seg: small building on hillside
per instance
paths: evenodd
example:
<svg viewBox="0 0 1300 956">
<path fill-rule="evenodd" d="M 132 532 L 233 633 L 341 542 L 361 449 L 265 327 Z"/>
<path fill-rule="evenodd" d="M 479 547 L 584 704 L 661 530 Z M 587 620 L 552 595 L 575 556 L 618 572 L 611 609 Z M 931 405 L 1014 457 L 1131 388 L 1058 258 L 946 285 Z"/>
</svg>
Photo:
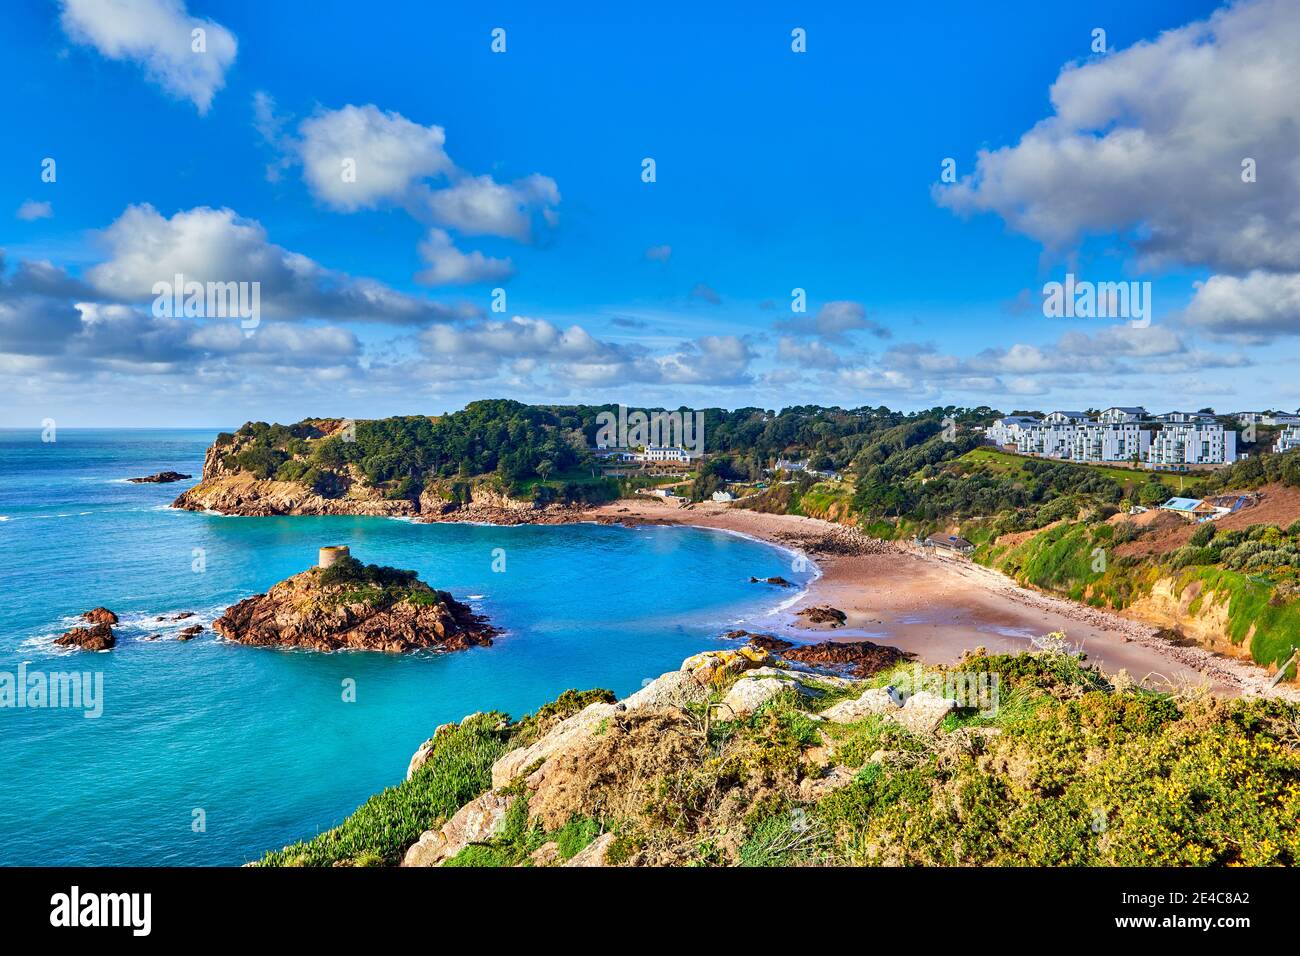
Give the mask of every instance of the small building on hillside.
<svg viewBox="0 0 1300 956">
<path fill-rule="evenodd" d="M 929 536 L 922 541 L 922 546 L 968 555 L 974 552 L 976 546 L 964 538 L 954 535 L 938 533 Z"/>
<path fill-rule="evenodd" d="M 735 495 L 731 492 L 723 490 L 712 492 L 712 500 L 716 502 L 730 502 L 735 500 Z"/>
<path fill-rule="evenodd" d="M 1201 499 L 1174 497 L 1160 505 L 1158 509 L 1178 514 L 1194 522 L 1216 517 L 1221 511 L 1210 503 Z M 1228 509 L 1222 509 L 1225 513 Z"/>
</svg>

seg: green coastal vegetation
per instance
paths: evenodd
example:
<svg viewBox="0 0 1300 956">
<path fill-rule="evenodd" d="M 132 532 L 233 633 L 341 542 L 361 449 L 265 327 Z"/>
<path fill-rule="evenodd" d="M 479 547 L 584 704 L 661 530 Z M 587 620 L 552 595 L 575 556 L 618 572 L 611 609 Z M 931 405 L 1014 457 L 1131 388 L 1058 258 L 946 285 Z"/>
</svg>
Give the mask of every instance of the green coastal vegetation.
<svg viewBox="0 0 1300 956">
<path fill-rule="evenodd" d="M 1220 700 L 1202 694 L 1172 695 L 1112 682 L 1074 656 L 1048 649 L 1030 654 L 970 657 L 951 671 L 997 676 L 1001 704 L 989 714 L 970 708 L 951 712 L 935 733 L 916 733 L 874 714 L 846 724 L 819 719 L 820 713 L 861 688 L 811 698 L 786 691 L 741 720 L 724 720 L 703 701 L 679 711 L 632 711 L 609 718 L 564 764 L 563 798 L 531 791 L 521 777 L 497 791 L 510 801 L 501 826 L 489 839 L 469 844 L 443 866 L 534 866 L 543 847 L 553 844 L 549 866 L 569 860 L 601 834 L 613 834 L 605 859 L 610 864 L 718 866 L 857 865 L 1295 865 L 1300 857 L 1300 708 L 1275 700 Z M 408 780 L 373 797 L 337 827 L 263 857 L 261 866 L 395 865 L 422 832 L 440 827 L 459 807 L 492 788 L 491 764 L 592 702 L 613 700 L 606 691 L 573 692 L 515 723 L 500 713 L 480 714 L 438 730 L 430 758 Z M 870 679 L 873 687 L 896 683 L 907 674 L 890 669 Z M 840 778 L 836 787 L 817 787 L 831 767 Z M 711 695 L 715 702 L 728 690 L 725 681 Z"/>
</svg>

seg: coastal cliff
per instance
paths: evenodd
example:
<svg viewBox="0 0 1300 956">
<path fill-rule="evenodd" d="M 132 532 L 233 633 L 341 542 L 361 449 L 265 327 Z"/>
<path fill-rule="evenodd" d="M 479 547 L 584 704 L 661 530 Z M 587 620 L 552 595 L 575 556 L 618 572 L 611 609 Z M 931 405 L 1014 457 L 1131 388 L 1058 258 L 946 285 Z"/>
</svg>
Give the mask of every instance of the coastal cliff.
<svg viewBox="0 0 1300 956">
<path fill-rule="evenodd" d="M 526 496 L 512 495 L 497 473 L 446 477 L 432 473 L 438 469 L 403 465 L 411 471 L 429 472 L 416 477 L 409 473 L 400 478 L 382 478 L 392 466 L 393 454 L 360 447 L 355 433 L 369 423 L 351 423 L 341 419 L 309 419 L 289 427 L 249 423 L 234 433 L 222 433 L 206 451 L 200 482 L 182 493 L 172 504 L 179 509 L 245 516 L 307 516 L 352 515 L 415 518 L 422 521 L 478 520 L 509 524 L 556 521 L 592 500 L 606 500 L 610 492 L 601 484 L 585 490 L 534 482 Z"/>
<path fill-rule="evenodd" d="M 328 568 L 312 568 L 278 583 L 267 592 L 240 601 L 214 622 L 213 628 L 224 637 L 248 645 L 306 648 L 316 650 L 371 650 L 397 653 L 418 650 L 452 651 L 490 644 L 497 631 L 482 617 L 444 591 L 435 590 L 417 579 L 415 572 L 365 565 L 349 557 Z"/>
<path fill-rule="evenodd" d="M 949 669 L 890 664 L 858 681 L 797 668 L 757 646 L 698 654 L 621 701 L 607 690 L 571 691 L 518 721 L 498 712 L 478 713 L 439 727 L 412 757 L 405 780 L 375 796 L 337 827 L 264 856 L 260 866 L 553 866 L 1025 865 L 1054 866 L 1292 865 L 1300 861 L 1300 753 L 1292 731 L 1300 708 L 1284 702 L 1151 694 L 1126 681 L 1112 682 L 1073 654 L 1056 634 L 1041 641 L 1044 650 L 1015 656 L 974 654 Z"/>
</svg>

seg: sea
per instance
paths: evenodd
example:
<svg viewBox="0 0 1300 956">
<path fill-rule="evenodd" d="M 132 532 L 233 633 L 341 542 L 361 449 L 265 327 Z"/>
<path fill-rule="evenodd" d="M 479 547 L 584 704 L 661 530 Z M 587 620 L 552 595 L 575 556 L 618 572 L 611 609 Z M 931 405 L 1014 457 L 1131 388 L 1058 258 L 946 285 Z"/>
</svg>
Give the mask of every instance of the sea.
<svg viewBox="0 0 1300 956">
<path fill-rule="evenodd" d="M 172 509 L 171 501 L 196 481 L 216 429 L 0 430 L 0 794 L 0 865 L 238 865 L 332 827 L 373 794 L 402 781 L 410 756 L 438 725 L 477 711 L 500 710 L 519 717 L 569 689 L 603 687 L 625 696 L 697 651 L 727 645 L 721 633 L 743 624 L 752 629 L 777 616 L 800 592 L 749 581 L 778 574 L 802 587 L 813 572 L 780 548 L 733 534 L 685 527 L 628 528 L 590 524 L 502 527 L 358 517 L 234 517 Z M 209 624 L 230 605 L 314 564 L 320 546 L 340 544 L 362 561 L 418 570 L 422 579 L 468 603 L 506 632 L 490 647 L 447 654 L 328 653 L 244 647 L 216 637 Z M 97 653 L 59 648 L 52 641 L 97 605 L 119 614 L 116 648 Z M 52 706 L 29 688 L 60 675 L 84 675 L 81 706 Z M 164 470 L 193 474 L 196 479 L 172 484 L 132 484 L 127 479 Z M 196 640 L 177 640 L 180 629 L 197 622 L 208 628 Z"/>
</svg>

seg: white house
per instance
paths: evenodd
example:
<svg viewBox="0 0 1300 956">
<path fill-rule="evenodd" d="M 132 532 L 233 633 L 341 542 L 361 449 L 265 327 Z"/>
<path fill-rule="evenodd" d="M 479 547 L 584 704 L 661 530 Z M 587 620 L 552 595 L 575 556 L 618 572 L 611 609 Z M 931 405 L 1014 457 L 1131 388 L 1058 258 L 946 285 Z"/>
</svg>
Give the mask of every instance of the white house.
<svg viewBox="0 0 1300 956">
<path fill-rule="evenodd" d="M 788 471 L 793 472 L 806 470 L 807 462 L 794 460 L 778 459 L 774 468 L 775 471 Z"/>
<path fill-rule="evenodd" d="M 735 500 L 735 496 L 732 492 L 720 490 L 712 493 L 712 500 L 716 502 L 730 502 Z"/>
<path fill-rule="evenodd" d="M 1300 426 L 1291 426 L 1286 428 L 1278 435 L 1274 450 L 1279 453 L 1293 450 L 1300 449 Z"/>
<path fill-rule="evenodd" d="M 1236 460 L 1236 433 L 1231 430 L 1225 430 L 1220 423 L 1167 423 L 1152 439 L 1147 457 L 1148 464 L 1159 466 L 1198 464 L 1226 464 Z"/>
<path fill-rule="evenodd" d="M 1143 421 L 1149 417 L 1146 409 L 1142 407 L 1110 407 L 1101 412 L 1098 419 L 1101 423 L 1110 424 L 1123 424 Z"/>
<path fill-rule="evenodd" d="M 639 460 L 650 462 L 688 462 L 698 455 L 678 446 L 667 446 L 647 445 Z"/>
</svg>

